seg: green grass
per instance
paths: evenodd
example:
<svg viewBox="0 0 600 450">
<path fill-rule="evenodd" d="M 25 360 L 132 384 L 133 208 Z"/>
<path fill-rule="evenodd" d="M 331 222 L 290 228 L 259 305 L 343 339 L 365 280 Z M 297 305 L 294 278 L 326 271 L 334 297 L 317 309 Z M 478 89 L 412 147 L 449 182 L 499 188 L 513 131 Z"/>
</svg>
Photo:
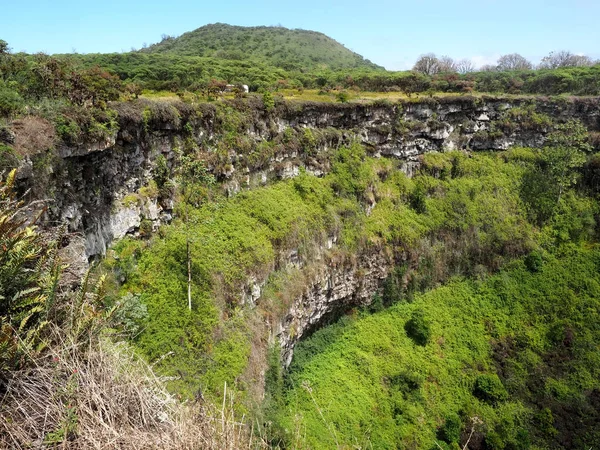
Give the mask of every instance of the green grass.
<svg viewBox="0 0 600 450">
<path fill-rule="evenodd" d="M 446 446 L 436 434 L 450 416 L 459 415 L 464 430 L 469 430 L 474 416 L 484 422 L 477 427 L 476 438 L 495 448 L 528 448 L 527 441 L 541 448 L 588 448 L 600 442 L 598 427 L 600 415 L 592 393 L 600 388 L 600 359 L 598 355 L 600 295 L 600 249 L 570 247 L 559 257 L 549 255 L 538 273 L 529 271 L 521 260 L 514 262 L 504 271 L 482 282 L 457 279 L 426 294 L 417 295 L 413 303 L 402 303 L 372 315 L 362 313 L 346 316 L 336 324 L 321 330 L 298 346 L 286 381 L 285 404 L 279 412 L 277 428 L 293 448 L 350 448 L 356 444 L 364 448 L 435 448 L 435 440 Z M 421 311 L 430 325 L 431 337 L 425 346 L 418 345 L 406 334 L 405 325 L 414 311 Z M 506 389 L 510 396 L 482 397 L 475 386 L 484 387 L 482 374 L 500 375 L 502 383 L 498 389 Z M 548 429 L 539 429 L 539 419 L 546 407 L 554 417 Z"/>
</svg>

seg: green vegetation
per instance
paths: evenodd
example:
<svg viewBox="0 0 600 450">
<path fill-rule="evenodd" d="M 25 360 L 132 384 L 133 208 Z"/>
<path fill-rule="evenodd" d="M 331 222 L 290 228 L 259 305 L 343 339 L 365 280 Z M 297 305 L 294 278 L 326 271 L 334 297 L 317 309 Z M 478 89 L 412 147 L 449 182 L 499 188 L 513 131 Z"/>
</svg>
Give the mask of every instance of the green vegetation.
<svg viewBox="0 0 600 450">
<path fill-rule="evenodd" d="M 124 240 L 114 248 L 118 258 L 108 259 L 107 263 L 124 281 L 121 292 L 139 293 L 140 301 L 147 307 L 148 317 L 135 341 L 150 361 L 160 360 L 162 356 L 174 352 L 156 365 L 169 376 L 181 375 L 181 380 L 172 383 L 184 393 L 195 395 L 203 391 L 208 395 L 221 391 L 226 380 L 231 386 L 244 369 L 248 357 L 250 336 L 244 321 L 248 312 L 238 306 L 236 299 L 243 283 L 249 275 L 264 276 L 274 262 L 276 246 L 309 244 L 311 240 L 320 237 L 319 230 L 324 230 L 333 213 L 327 210 L 330 206 L 327 200 L 320 198 L 305 200 L 294 183 L 289 182 L 239 195 L 231 200 L 219 199 L 198 208 L 187 207 L 185 223 L 179 221 L 162 228 L 159 236 L 149 246 L 141 241 Z M 186 244 L 189 235 L 193 278 L 192 297 L 192 310 L 189 311 L 186 297 L 187 285 Z M 323 184 L 320 180 L 306 185 L 323 191 Z M 325 190 L 316 195 L 332 195 Z M 221 321 L 224 315 L 228 317 L 227 321 Z"/>
<path fill-rule="evenodd" d="M 158 445 L 168 448 L 223 448 L 225 442 L 236 448 L 248 447 L 248 439 L 238 422 L 233 422 L 233 410 L 226 404 L 219 407 L 218 422 L 210 404 L 203 405 L 201 409 L 175 401 L 152 371 L 118 335 L 123 332 L 130 336 L 139 331 L 138 324 L 147 314 L 146 308 L 135 295 L 126 295 L 118 304 L 110 305 L 104 294 L 105 277 L 92 278 L 88 272 L 80 281 L 78 289 L 73 291 L 72 280 L 62 275 L 63 263 L 57 250 L 58 244 L 51 235 L 36 228 L 35 223 L 40 212 L 40 202 L 25 203 L 18 199 L 15 189 L 15 169 L 0 184 L 0 390 L 2 398 L 0 405 L 0 448 L 28 448 L 35 441 L 46 447 L 93 448 L 117 440 L 120 448 L 150 448 Z"/>
<path fill-rule="evenodd" d="M 206 89 L 212 80 L 223 80 L 223 82 L 247 84 L 252 91 L 271 89 L 275 91 L 289 89 L 300 93 L 305 89 L 318 89 L 322 94 L 334 90 L 345 98 L 344 91 L 397 92 L 410 96 L 419 94 L 444 93 L 478 93 L 549 95 L 571 94 L 576 95 L 600 95 L 600 66 L 501 72 L 475 72 L 466 74 L 446 73 L 427 75 L 411 71 L 396 72 L 363 68 L 350 68 L 341 70 L 316 66 L 304 72 L 287 66 L 273 65 L 269 61 L 260 59 L 256 61 L 223 59 L 205 56 L 186 56 L 166 51 L 159 53 L 134 52 L 115 54 L 61 55 L 60 59 L 68 60 L 84 68 L 99 66 L 117 75 L 126 83 L 134 83 L 147 89 L 178 91 L 186 90 L 195 91 Z"/>
<path fill-rule="evenodd" d="M 378 203 L 364 223 L 369 241 L 393 243 L 419 253 L 416 259 L 394 269 L 370 309 L 351 313 L 297 345 L 291 365 L 268 412 L 272 444 L 288 448 L 328 448 L 357 446 L 371 448 L 462 448 L 470 437 L 469 448 L 586 448 L 600 444 L 598 402 L 600 366 L 598 355 L 600 296 L 600 248 L 596 245 L 598 205 L 595 200 L 597 194 L 581 176 L 589 149 L 584 132 L 577 123 L 567 123 L 551 136 L 544 150 L 515 149 L 496 155 L 426 154 L 420 174 L 410 181 L 389 171 L 383 183 L 376 187 Z M 534 197 L 528 189 L 544 176 L 553 188 L 538 193 L 549 200 Z M 485 274 L 504 266 L 495 276 Z M 513 257 L 530 252 L 524 259 Z"/>
<path fill-rule="evenodd" d="M 557 221 L 550 220 L 543 234 L 527 222 L 528 212 L 536 207 L 521 200 L 521 180 L 526 178 L 544 152 L 532 153 L 528 159 L 520 156 L 529 151 L 519 149 L 501 154 L 468 156 L 457 152 L 425 155 L 420 176 L 410 180 L 390 160 L 369 158 L 359 144 L 339 148 L 332 156 L 332 172 L 321 179 L 304 174 L 295 179 L 240 194 L 230 199 L 221 198 L 213 188 L 205 189 L 202 199 L 180 204 L 179 215 L 182 219 L 162 228 L 150 242 L 122 240 L 105 264 L 122 283 L 114 300 L 134 294 L 147 309 L 147 317 L 138 317 L 135 327 L 141 331 L 132 338 L 136 345 L 161 373 L 173 379 L 170 386 L 185 395 L 221 395 L 224 381 L 242 391 L 251 389 L 246 375 L 252 335 L 258 331 L 252 328 L 252 313 L 236 301 L 248 278 L 264 279 L 272 269 L 279 251 L 298 247 L 302 259 L 310 260 L 314 248 L 335 232 L 339 237 L 339 251 L 350 254 L 374 246 L 386 245 L 394 252 L 408 251 L 407 267 L 398 269 L 383 293 L 382 306 L 413 298 L 414 293 L 436 286 L 455 275 L 472 275 L 480 277 L 534 248 L 536 236 L 542 235 L 551 242 Z M 431 318 L 422 311 L 415 311 L 405 330 L 417 345 L 427 347 L 431 340 Z M 576 208 L 593 221 L 594 206 L 581 197 L 571 192 L 558 200 L 562 208 Z M 289 305 L 279 297 L 266 295 L 258 310 L 275 320 Z M 593 232 L 588 219 L 563 224 L 568 234 L 584 239 Z M 187 242 L 190 246 L 192 285 L 192 310 L 187 309 Z M 373 197 L 377 203 L 368 216 L 362 204 Z M 311 136 L 302 138 L 310 146 Z M 200 187 L 190 183 L 192 192 Z M 189 179 L 202 180 L 201 175 Z M 278 279 L 274 273 L 272 283 Z"/>
<path fill-rule="evenodd" d="M 41 336 L 47 324 L 47 314 L 55 301 L 58 271 L 57 263 L 52 245 L 44 245 L 43 238 L 36 230 L 35 221 L 27 218 L 22 209 L 23 203 L 18 200 L 14 191 L 16 171 L 12 170 L 9 174 L 5 183 L 0 186 L 0 371 L 3 372 L 21 367 L 27 355 L 39 351 L 44 345 Z M 5 382 L 3 374 L 0 378 L 0 383 Z"/>
<path fill-rule="evenodd" d="M 159 129 L 178 133 L 173 158 L 157 155 L 149 183 L 121 199 L 124 206 L 176 198 L 173 222 L 154 233 L 152 221 L 143 218 L 137 239 L 123 239 L 110 250 L 98 273 L 83 278 L 79 292 L 58 288 L 60 267 L 52 240 L 45 242 L 13 194 L 14 171 L 0 190 L 0 368 L 0 390 L 50 353 L 45 347 L 65 349 L 58 376 L 45 372 L 60 389 L 58 422 L 44 434 L 45 443 L 60 444 L 76 438 L 82 416 L 70 399 L 82 398 L 72 369 L 101 348 L 101 340 L 125 339 L 180 398 L 211 406 L 234 393 L 232 423 L 245 413 L 274 448 L 462 448 L 468 440 L 470 448 L 587 448 L 600 445 L 600 378 L 599 339 L 600 251 L 597 245 L 600 183 L 600 139 L 572 120 L 556 125 L 543 111 L 543 99 L 511 109 L 490 121 L 489 130 L 476 132 L 474 142 L 484 142 L 520 130 L 548 133 L 544 148 L 470 154 L 457 151 L 423 154 L 417 175 L 407 178 L 397 160 L 371 157 L 350 131 L 293 127 L 249 130 L 256 124 L 254 114 L 272 118 L 284 110 L 306 106 L 282 101 L 282 96 L 308 97 L 343 103 L 363 100 L 361 90 L 376 91 L 377 106 L 392 104 L 387 99 L 402 96 L 398 109 L 412 102 L 412 95 L 427 94 L 422 103 L 444 102 L 434 93 L 600 94 L 600 66 L 466 73 L 385 72 L 319 33 L 263 27 L 248 29 L 215 24 L 137 52 L 107 55 L 13 55 L 0 40 L 0 169 L 12 167 L 36 152 L 44 153 L 33 161 L 34 174 L 51 165 L 60 141 L 75 148 L 89 141 L 112 141 L 123 123 L 136 124 L 142 140 Z M 299 344 L 289 371 L 282 369 L 277 345 L 270 337 L 306 284 L 327 262 L 350 264 L 369 252 L 384 252 L 396 264 L 367 309 L 354 310 Z M 320 178 L 302 172 L 295 178 L 225 197 L 217 180 L 233 172 L 231 153 L 250 171 L 287 150 L 316 159 L 328 174 Z M 436 115 L 420 122 L 399 120 L 380 129 L 401 136 L 442 125 Z M 247 95 L 239 88 L 223 102 L 226 83 L 246 84 L 259 93 Z M 210 122 L 212 136 L 204 141 L 193 138 L 202 121 Z M 21 135 L 41 137 L 36 143 L 16 145 L 15 122 Z M 459 101 L 473 106 L 482 99 L 468 95 Z M 290 252 L 302 264 L 286 264 Z M 150 97 L 174 96 L 157 102 L 142 97 Z M 324 251 L 333 235 L 336 247 Z"/>
<path fill-rule="evenodd" d="M 381 69 L 322 33 L 297 29 L 292 30 L 282 27 L 241 27 L 218 23 L 204 26 L 176 38 L 165 36 L 161 42 L 140 51 L 152 53 L 168 53 L 176 55 L 213 57 L 226 60 L 247 60 L 261 62 L 271 66 L 278 67 L 288 70 L 304 70 L 316 68 L 346 69 L 362 67 L 372 69 Z"/>
<path fill-rule="evenodd" d="M 298 346 L 286 383 L 285 406 L 281 407 L 278 426 L 292 447 L 329 448 L 354 445 L 377 448 L 435 448 L 435 440 L 462 444 L 474 425 L 473 448 L 530 448 L 588 448 L 600 442 L 598 403 L 600 361 L 597 356 L 600 267 L 600 249 L 570 246 L 557 255 L 548 254 L 541 270 L 533 273 L 519 260 L 486 281 L 456 280 L 443 287 L 416 296 L 413 303 L 399 303 L 384 311 L 370 315 L 346 316 L 338 323 L 320 331 Z M 425 347 L 416 346 L 408 335 L 408 325 L 416 311 L 424 311 L 431 323 L 432 337 Z M 476 416 L 481 424 L 471 424 Z"/>
</svg>

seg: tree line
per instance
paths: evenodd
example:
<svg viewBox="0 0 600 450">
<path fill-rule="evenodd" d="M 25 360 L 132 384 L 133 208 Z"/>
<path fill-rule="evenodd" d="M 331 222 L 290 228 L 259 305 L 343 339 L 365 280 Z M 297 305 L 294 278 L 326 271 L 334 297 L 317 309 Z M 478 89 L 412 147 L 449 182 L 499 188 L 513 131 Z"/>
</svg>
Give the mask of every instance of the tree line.
<svg viewBox="0 0 600 450">
<path fill-rule="evenodd" d="M 594 61 L 588 56 L 574 54 L 569 51 L 553 51 L 543 58 L 540 63 L 536 66 L 530 61 L 518 53 L 513 53 L 500 56 L 495 64 L 487 64 L 477 69 L 471 60 L 465 59 L 457 60 L 445 55 L 439 57 L 432 53 L 423 54 L 418 59 L 411 70 L 430 76 L 436 75 L 442 73 L 454 73 L 465 74 L 478 71 L 487 72 L 512 71 L 543 69 L 554 69 L 578 67 L 590 67 L 596 64 L 600 64 L 600 60 Z"/>
<path fill-rule="evenodd" d="M 475 70 L 471 61 L 466 60 L 456 61 L 447 56 L 423 55 L 411 71 L 389 71 L 364 68 L 337 70 L 318 68 L 308 71 L 287 70 L 264 63 L 162 53 L 133 52 L 106 54 L 78 54 L 56 55 L 12 53 L 7 42 L 0 40 L 0 117 L 17 115 L 44 99 L 52 99 L 58 106 L 67 104 L 87 109 L 104 109 L 108 102 L 119 99 L 134 98 L 144 90 L 181 93 L 185 91 L 209 95 L 215 87 L 231 84 L 247 84 L 251 91 L 260 93 L 293 90 L 315 89 L 323 92 L 346 91 L 402 92 L 409 96 L 421 94 L 446 93 L 481 93 L 547 95 L 600 95 L 600 64 L 593 65 L 590 58 L 566 52 L 554 52 L 547 56 L 535 70 L 530 62 L 518 54 L 505 55 L 499 58 L 496 65 Z"/>
</svg>

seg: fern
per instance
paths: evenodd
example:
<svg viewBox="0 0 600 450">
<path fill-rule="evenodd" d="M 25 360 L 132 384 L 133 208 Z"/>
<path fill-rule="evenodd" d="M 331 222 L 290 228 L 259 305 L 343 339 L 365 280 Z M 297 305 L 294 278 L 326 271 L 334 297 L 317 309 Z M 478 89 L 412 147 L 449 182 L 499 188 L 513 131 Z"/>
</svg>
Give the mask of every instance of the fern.
<svg viewBox="0 0 600 450">
<path fill-rule="evenodd" d="M 48 299 L 54 300 L 56 294 L 59 271 L 53 245 L 47 245 L 43 240 L 35 225 L 37 217 L 31 218 L 30 206 L 17 199 L 14 189 L 16 170 L 9 173 L 5 182 L 0 185 L 0 371 L 18 367 L 26 356 L 44 347 L 43 332 L 47 325 Z"/>
</svg>

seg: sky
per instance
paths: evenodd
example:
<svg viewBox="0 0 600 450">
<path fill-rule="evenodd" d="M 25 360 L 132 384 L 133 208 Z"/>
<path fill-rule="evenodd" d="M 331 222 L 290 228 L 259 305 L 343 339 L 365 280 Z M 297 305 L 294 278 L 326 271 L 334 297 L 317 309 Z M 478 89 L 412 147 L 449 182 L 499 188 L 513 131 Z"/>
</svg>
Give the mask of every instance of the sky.
<svg viewBox="0 0 600 450">
<path fill-rule="evenodd" d="M 409 70 L 420 55 L 431 52 L 459 59 L 468 58 L 478 65 L 494 63 L 500 55 L 517 52 L 536 63 L 551 51 L 566 50 L 600 59 L 600 0 L 383 0 L 379 1 L 335 0 L 280 0 L 226 1 L 160 0 L 32 0 L 21 2 L 4 0 L 0 12 L 0 39 L 7 41 L 14 51 L 64 53 L 122 52 L 160 41 L 162 34 L 177 36 L 207 24 L 218 22 L 244 26 L 274 25 L 318 31 L 326 34 L 368 59 L 391 70 Z"/>
</svg>

